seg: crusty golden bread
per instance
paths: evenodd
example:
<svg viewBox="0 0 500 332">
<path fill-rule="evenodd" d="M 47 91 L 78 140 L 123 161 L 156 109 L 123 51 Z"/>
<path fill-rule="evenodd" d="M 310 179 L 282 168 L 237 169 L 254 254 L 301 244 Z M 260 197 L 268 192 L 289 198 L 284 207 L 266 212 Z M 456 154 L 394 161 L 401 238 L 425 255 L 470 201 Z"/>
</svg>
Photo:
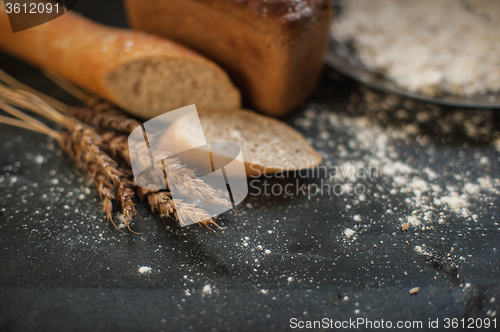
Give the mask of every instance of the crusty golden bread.
<svg viewBox="0 0 500 332">
<path fill-rule="evenodd" d="M 132 27 L 179 42 L 197 51 L 218 63 L 228 72 L 231 78 L 240 89 L 244 100 L 251 106 L 270 115 L 281 116 L 286 114 L 302 103 L 310 95 L 318 80 L 327 43 L 330 20 L 332 11 L 329 0 L 172 0 L 125 0 L 128 18 Z"/>
<path fill-rule="evenodd" d="M 193 103 L 199 108 L 236 109 L 240 108 L 240 95 L 225 72 L 214 63 L 176 43 L 139 32 L 103 26 L 72 12 L 66 14 L 49 22 L 21 32 L 12 33 L 3 2 L 0 2 L 0 49 L 16 56 L 40 68 L 56 72 L 74 83 L 107 99 L 133 114 L 146 119 Z"/>
<path fill-rule="evenodd" d="M 165 134 L 162 147 L 166 150 L 172 150 L 168 147 L 173 144 L 176 149 L 186 151 L 198 148 L 198 142 L 203 141 L 203 134 L 207 142 L 228 142 L 238 144 L 241 150 L 247 176 L 253 176 L 312 168 L 320 164 L 322 158 L 315 149 L 311 147 L 301 134 L 281 121 L 248 110 L 224 111 L 199 111 L 199 118 L 204 132 L 195 131 L 197 119 L 194 115 L 188 115 L 178 119 L 170 126 Z M 226 157 L 224 149 L 219 149 L 217 159 L 231 161 L 233 151 L 228 151 Z M 184 162 L 197 163 L 196 152 L 188 157 Z M 199 150 L 199 159 L 205 158 L 206 149 L 202 146 Z"/>
</svg>

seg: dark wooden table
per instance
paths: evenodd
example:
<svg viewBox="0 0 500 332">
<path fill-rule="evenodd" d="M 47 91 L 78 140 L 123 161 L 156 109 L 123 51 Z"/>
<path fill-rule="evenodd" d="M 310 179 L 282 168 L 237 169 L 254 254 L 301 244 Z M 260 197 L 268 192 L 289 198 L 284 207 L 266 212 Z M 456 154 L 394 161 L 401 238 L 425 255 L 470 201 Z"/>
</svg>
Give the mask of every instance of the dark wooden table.
<svg viewBox="0 0 500 332">
<path fill-rule="evenodd" d="M 0 331 L 106 330 L 238 330 L 245 331 L 288 330 L 291 319 L 348 321 L 362 318 L 373 321 L 422 321 L 425 329 L 437 317 L 442 330 L 446 318 L 494 318 L 500 302 L 499 195 L 492 191 L 469 200 L 467 209 L 474 219 L 447 210 L 440 216 L 446 220 L 440 224 L 437 219 L 423 221 L 426 229 L 415 227 L 401 232 L 401 225 L 415 211 L 424 213 L 411 203 L 415 193 L 390 192 L 393 187 L 390 177 L 382 175 L 366 181 L 365 199 L 346 195 L 249 196 L 238 208 L 218 217 L 223 229 L 213 232 L 195 225 L 181 229 L 175 221 L 151 214 L 142 203 L 137 206 L 144 223 L 134 223 L 141 234 L 123 233 L 105 222 L 96 192 L 88 180 L 52 140 L 40 135 L 0 124 Z M 433 184 L 462 188 L 465 176 L 498 180 L 500 175 L 499 154 L 491 145 L 498 136 L 500 120 L 495 112 L 444 108 L 398 100 L 381 111 L 368 107 L 367 93 L 379 101 L 391 96 L 362 89 L 355 83 L 326 68 L 321 83 L 311 100 L 285 121 L 299 129 L 325 157 L 323 162 L 331 166 L 367 157 L 348 143 L 359 134 L 348 124 L 365 119 L 387 132 L 408 128 L 408 124 L 416 123 L 419 132 L 393 142 L 397 159 L 421 173 L 428 167 L 438 171 Z M 34 69 L 4 54 L 0 54 L 0 67 L 26 83 L 67 102 L 75 102 Z M 120 2 L 81 1 L 77 9 L 99 21 L 115 25 L 126 25 Z M 474 118 L 477 128 L 490 128 L 479 135 L 471 134 L 465 120 Z M 321 175 L 299 180 L 301 184 L 321 183 L 327 177 Z M 416 114 L 429 110 L 431 118 L 423 124 L 415 120 Z M 296 177 L 290 175 L 285 179 L 271 179 L 271 184 L 296 183 Z M 150 274 L 137 273 L 140 266 L 152 267 Z M 400 117 L 402 108 L 417 111 Z M 341 123 L 327 122 L 331 113 Z M 410 295 L 409 289 L 419 287 L 418 294 Z M 348 228 L 356 232 L 351 238 L 345 234 Z M 480 164 L 481 157 L 487 158 L 488 164 Z"/>
</svg>

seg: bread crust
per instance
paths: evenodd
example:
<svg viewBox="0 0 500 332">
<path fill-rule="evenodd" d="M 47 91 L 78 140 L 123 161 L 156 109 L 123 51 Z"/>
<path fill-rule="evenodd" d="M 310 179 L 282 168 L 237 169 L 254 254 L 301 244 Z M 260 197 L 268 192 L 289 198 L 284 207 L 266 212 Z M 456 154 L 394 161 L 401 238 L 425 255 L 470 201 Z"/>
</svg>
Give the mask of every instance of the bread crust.
<svg viewBox="0 0 500 332">
<path fill-rule="evenodd" d="M 305 101 L 315 87 L 320 74 L 328 38 L 328 32 L 332 11 L 329 0 L 270 0 L 265 2 L 261 0 L 147 0 L 125 0 L 128 18 L 132 27 L 177 41 L 205 55 L 222 66 L 241 90 L 244 101 L 250 106 L 277 117 L 285 115 Z"/>
<path fill-rule="evenodd" d="M 135 60 L 151 58 L 174 59 L 180 59 L 199 63 L 215 70 L 218 74 L 227 79 L 227 85 L 231 90 L 227 98 L 231 99 L 229 108 L 238 108 L 240 104 L 239 92 L 232 84 L 226 73 L 214 63 L 194 52 L 176 43 L 140 32 L 105 26 L 91 21 L 74 12 L 70 12 L 45 24 L 20 32 L 12 33 L 3 2 L 0 6 L 0 48 L 5 51 L 26 61 L 40 68 L 53 71 L 63 76 L 76 84 L 89 90 L 140 117 L 149 118 L 153 116 L 144 109 L 130 109 L 110 87 L 107 78 L 114 70 Z"/>
</svg>

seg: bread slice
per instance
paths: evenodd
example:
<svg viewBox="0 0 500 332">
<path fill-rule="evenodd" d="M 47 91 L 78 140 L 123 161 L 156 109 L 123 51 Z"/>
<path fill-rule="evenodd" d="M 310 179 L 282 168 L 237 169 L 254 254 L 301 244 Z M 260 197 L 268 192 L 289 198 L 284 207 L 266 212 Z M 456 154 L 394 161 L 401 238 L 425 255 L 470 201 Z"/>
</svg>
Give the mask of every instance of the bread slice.
<svg viewBox="0 0 500 332">
<path fill-rule="evenodd" d="M 173 123 L 165 134 L 165 144 L 163 148 L 168 149 L 169 144 L 175 145 L 178 150 L 187 150 L 197 148 L 196 143 L 201 141 L 203 133 L 207 142 L 231 142 L 240 146 L 247 176 L 258 176 L 266 174 L 312 168 L 320 164 L 322 158 L 308 143 L 301 134 L 286 124 L 268 116 L 264 116 L 249 110 L 238 110 L 233 112 L 221 111 L 211 111 L 199 112 L 200 120 L 204 133 L 194 130 L 197 119 L 192 115 L 184 116 Z M 232 159 L 233 151 L 229 151 L 225 156 L 224 151 L 219 149 L 215 153 L 219 154 L 216 159 Z M 201 148 L 200 153 L 206 153 L 206 149 Z"/>
<path fill-rule="evenodd" d="M 187 46 L 215 61 L 224 68 L 241 91 L 246 104 L 258 110 L 274 116 L 284 116 L 305 101 L 315 87 L 320 74 L 328 39 L 328 34 L 332 10 L 329 0 L 147 0 L 125 0 L 128 19 L 131 27 L 167 38 Z"/>
<path fill-rule="evenodd" d="M 237 109 L 241 107 L 239 92 L 234 86 L 225 72 L 214 63 L 192 51 L 176 43 L 132 30 L 109 27 L 93 22 L 73 12 L 69 12 L 49 22 L 21 32 L 12 33 L 3 2 L 0 2 L 0 49 L 18 57 L 38 67 L 56 72 L 74 83 L 91 91 L 102 97 L 111 101 L 134 115 L 147 119 L 184 106 L 196 104 L 198 108 Z"/>
</svg>

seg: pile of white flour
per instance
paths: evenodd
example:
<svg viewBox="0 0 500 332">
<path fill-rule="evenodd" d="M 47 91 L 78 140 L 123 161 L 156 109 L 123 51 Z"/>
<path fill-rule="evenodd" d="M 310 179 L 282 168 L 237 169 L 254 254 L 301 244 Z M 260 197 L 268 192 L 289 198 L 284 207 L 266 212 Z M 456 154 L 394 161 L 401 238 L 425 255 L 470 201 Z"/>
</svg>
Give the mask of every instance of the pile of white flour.
<svg viewBox="0 0 500 332">
<path fill-rule="evenodd" d="M 332 37 L 343 44 L 352 42 L 359 58 L 368 69 L 383 74 L 400 86 L 408 90 L 434 96 L 446 93 L 462 96 L 471 96 L 488 92 L 500 92 L 500 1 L 494 0 L 380 0 L 376 1 L 362 0 L 343 1 L 342 11 L 338 18 L 333 20 L 331 30 Z"/>
</svg>

